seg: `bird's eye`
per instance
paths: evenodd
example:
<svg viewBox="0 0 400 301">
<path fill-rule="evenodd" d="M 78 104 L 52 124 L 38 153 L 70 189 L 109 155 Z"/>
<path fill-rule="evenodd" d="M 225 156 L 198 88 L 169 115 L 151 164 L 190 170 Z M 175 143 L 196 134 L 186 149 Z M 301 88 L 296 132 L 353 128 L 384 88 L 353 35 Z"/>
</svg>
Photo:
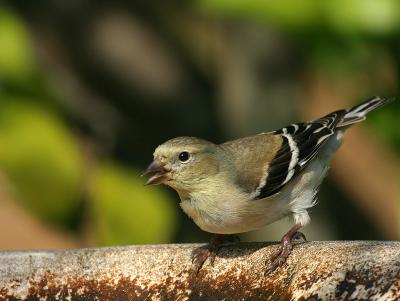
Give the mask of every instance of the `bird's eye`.
<svg viewBox="0 0 400 301">
<path fill-rule="evenodd" d="M 182 152 L 179 155 L 179 159 L 181 162 L 185 162 L 188 161 L 190 156 L 188 152 L 186 151 Z"/>
</svg>

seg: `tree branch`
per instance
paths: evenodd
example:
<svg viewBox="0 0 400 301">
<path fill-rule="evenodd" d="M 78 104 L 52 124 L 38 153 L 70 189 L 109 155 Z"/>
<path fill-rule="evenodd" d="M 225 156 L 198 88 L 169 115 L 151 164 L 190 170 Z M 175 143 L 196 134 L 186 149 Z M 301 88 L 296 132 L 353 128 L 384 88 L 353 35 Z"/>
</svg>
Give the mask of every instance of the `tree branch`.
<svg viewBox="0 0 400 301">
<path fill-rule="evenodd" d="M 187 244 L 120 247 L 34 252 L 0 252 L 0 300 L 54 300 L 244 300 L 346 300 L 351 299 L 398 300 L 400 296 L 400 242 L 359 242 L 309 242 L 296 245 L 286 264 L 273 272 L 265 274 L 269 264 L 268 257 L 277 246 L 263 243 L 244 243 L 231 245 L 221 249 L 213 266 L 207 262 L 197 275 L 191 271 L 191 254 L 199 245 Z"/>
</svg>

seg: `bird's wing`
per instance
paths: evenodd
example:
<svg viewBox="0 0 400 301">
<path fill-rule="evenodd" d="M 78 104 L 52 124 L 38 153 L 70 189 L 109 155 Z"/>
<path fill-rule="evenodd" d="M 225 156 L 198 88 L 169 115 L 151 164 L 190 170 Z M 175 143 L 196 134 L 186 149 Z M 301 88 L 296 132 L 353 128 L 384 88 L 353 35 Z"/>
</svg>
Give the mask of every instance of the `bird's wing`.
<svg viewBox="0 0 400 301">
<path fill-rule="evenodd" d="M 227 162 L 227 167 L 234 170 L 228 174 L 236 175 L 234 179 L 236 185 L 240 187 L 244 191 L 252 196 L 260 185 L 260 181 L 265 178 L 266 173 L 268 169 L 268 162 L 271 162 L 277 153 L 283 142 L 282 136 L 272 133 L 264 133 L 257 135 L 238 139 L 221 144 L 220 147 L 224 150 L 223 154 L 227 156 L 223 160 Z"/>
<path fill-rule="evenodd" d="M 307 165 L 318 153 L 324 143 L 330 136 L 334 134 L 336 126 L 342 119 L 346 111 L 340 110 L 329 114 L 312 122 L 292 124 L 286 127 L 276 131 L 234 141 L 223 144 L 229 149 L 235 158 L 234 163 L 237 170 L 238 177 L 236 181 L 246 192 L 250 193 L 253 199 L 262 199 L 277 194 L 286 184 L 304 169 Z"/>
<path fill-rule="evenodd" d="M 286 184 L 304 169 L 307 165 L 318 153 L 322 145 L 326 142 L 328 138 L 334 134 L 337 125 L 342 119 L 346 111 L 340 110 L 329 114 L 321 118 L 311 122 L 294 124 L 274 132 L 277 135 L 281 135 L 283 142 L 280 148 L 269 165 L 266 175 L 266 178 L 261 181 L 256 194 L 255 199 L 261 199 L 271 196 L 279 192 L 285 184 Z"/>
</svg>

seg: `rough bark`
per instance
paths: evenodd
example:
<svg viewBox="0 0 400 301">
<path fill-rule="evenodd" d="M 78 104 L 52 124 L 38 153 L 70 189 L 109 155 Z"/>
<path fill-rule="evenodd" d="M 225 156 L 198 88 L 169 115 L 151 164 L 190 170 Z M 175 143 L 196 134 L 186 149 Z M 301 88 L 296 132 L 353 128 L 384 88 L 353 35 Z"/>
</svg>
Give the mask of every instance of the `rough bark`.
<svg viewBox="0 0 400 301">
<path fill-rule="evenodd" d="M 191 253 L 201 245 L 190 244 L 138 246 L 34 252 L 0 252 L 0 300 L 195 300 L 387 300 L 398 300 L 400 296 L 400 242 L 370 242 L 360 241 L 358 242 L 312 242 L 297 244 L 285 265 L 270 273 L 265 273 L 268 267 L 268 257 L 277 245 L 262 243 L 236 244 L 224 247 L 220 250 L 213 266 L 207 262 L 197 275 L 191 269 Z"/>
</svg>

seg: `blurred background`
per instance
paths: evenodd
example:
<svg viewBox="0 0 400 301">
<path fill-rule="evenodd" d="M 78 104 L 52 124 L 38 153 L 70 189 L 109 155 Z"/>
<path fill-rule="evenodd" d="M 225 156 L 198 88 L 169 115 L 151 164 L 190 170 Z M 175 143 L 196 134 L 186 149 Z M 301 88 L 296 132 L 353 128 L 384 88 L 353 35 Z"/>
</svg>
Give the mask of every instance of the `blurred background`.
<svg viewBox="0 0 400 301">
<path fill-rule="evenodd" d="M 36 249 L 155 243 L 208 241 L 210 235 L 199 230 L 180 209 L 178 196 L 166 187 L 146 187 L 140 173 L 151 161 L 154 148 L 166 140 L 180 135 L 198 136 L 218 143 L 237 137 L 276 129 L 291 123 L 314 119 L 333 110 L 351 106 L 373 95 L 399 97 L 400 53 L 400 2 L 395 0 L 277 1 L 251 0 L 145 1 L 24 1 L 3 1 L 0 5 L 0 229 L 0 249 Z M 311 209 L 312 222 L 304 230 L 309 240 L 356 239 L 399 239 L 400 169 L 400 100 L 370 115 L 368 120 L 347 132 L 345 142 L 335 158 L 328 177 L 321 188 L 318 205 Z M 241 236 L 243 240 L 278 240 L 292 223 L 289 218 L 258 231 Z"/>
</svg>

